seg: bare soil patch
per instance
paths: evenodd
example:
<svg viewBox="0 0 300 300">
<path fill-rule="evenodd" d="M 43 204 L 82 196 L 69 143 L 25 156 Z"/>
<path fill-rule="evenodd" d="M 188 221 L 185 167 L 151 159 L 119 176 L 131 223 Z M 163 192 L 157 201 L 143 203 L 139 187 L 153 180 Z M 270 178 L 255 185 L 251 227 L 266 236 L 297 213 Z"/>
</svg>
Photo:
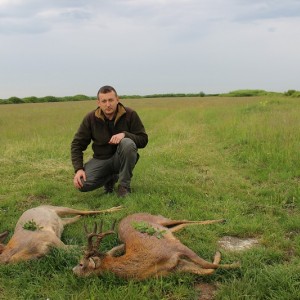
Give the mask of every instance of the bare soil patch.
<svg viewBox="0 0 300 300">
<path fill-rule="evenodd" d="M 247 238 L 243 239 L 235 237 L 229 236 L 223 236 L 218 242 L 219 246 L 224 249 L 226 250 L 233 251 L 241 251 L 249 249 L 259 244 L 258 240 L 254 238 Z"/>
<path fill-rule="evenodd" d="M 205 283 L 198 283 L 195 288 L 200 291 L 200 296 L 198 300 L 213 300 L 216 292 L 217 291 L 217 287 L 213 284 Z"/>
</svg>

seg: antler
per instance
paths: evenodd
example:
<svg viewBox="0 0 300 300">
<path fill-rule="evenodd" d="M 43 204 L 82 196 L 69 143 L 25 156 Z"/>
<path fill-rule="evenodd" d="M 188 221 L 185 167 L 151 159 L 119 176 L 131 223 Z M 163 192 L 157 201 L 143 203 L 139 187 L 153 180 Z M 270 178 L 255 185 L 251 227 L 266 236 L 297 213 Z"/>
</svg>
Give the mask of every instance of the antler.
<svg viewBox="0 0 300 300">
<path fill-rule="evenodd" d="M 105 232 L 102 232 L 103 224 L 103 220 L 101 220 L 99 226 L 99 231 L 97 234 L 97 223 L 95 222 L 93 230 L 90 234 L 87 228 L 86 224 L 84 224 L 84 229 L 87 236 L 88 241 L 87 250 L 85 253 L 85 257 L 88 258 L 94 255 L 99 256 L 102 254 L 98 251 L 101 240 L 106 236 L 115 233 L 114 228 L 115 228 L 116 220 L 114 220 L 113 225 L 112 223 L 111 229 Z M 93 238 L 96 237 L 96 241 L 93 245 Z"/>
</svg>

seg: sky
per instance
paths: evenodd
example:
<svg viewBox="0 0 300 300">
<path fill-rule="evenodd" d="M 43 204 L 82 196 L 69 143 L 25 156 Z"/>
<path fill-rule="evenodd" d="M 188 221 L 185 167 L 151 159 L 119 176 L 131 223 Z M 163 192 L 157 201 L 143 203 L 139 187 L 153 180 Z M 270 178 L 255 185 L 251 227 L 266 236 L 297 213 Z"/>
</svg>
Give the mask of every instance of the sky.
<svg viewBox="0 0 300 300">
<path fill-rule="evenodd" d="M 120 95 L 143 95 L 167 93 L 203 93 L 207 94 L 224 93 L 241 89 L 261 89 L 269 91 L 282 92 L 292 89 L 300 90 L 300 0 L 92 0 L 0 0 L 0 100 L 15 97 L 71 96 L 80 94 L 95 96 L 100 87 L 107 84 L 114 86 Z"/>
</svg>

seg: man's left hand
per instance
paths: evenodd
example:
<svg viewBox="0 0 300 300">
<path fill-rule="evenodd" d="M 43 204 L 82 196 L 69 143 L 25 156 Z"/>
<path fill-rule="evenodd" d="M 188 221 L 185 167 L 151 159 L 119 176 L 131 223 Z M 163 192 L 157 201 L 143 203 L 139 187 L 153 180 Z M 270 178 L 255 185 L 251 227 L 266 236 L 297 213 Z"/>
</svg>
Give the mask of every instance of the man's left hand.
<svg viewBox="0 0 300 300">
<path fill-rule="evenodd" d="M 121 141 L 125 136 L 125 134 L 123 133 L 118 133 L 120 134 L 113 135 L 110 140 L 109 143 L 110 144 L 119 144 Z"/>
</svg>

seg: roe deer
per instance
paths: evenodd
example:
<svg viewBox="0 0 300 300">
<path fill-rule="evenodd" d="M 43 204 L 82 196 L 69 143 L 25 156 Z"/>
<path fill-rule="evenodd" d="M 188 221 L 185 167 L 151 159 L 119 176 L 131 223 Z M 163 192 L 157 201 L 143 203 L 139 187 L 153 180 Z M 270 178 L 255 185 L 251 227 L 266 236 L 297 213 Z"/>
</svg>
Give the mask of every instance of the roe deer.
<svg viewBox="0 0 300 300">
<path fill-rule="evenodd" d="M 92 233 L 88 234 L 88 246 L 79 265 L 73 268 L 73 272 L 79 276 L 99 275 L 106 272 L 111 272 L 120 277 L 141 280 L 149 277 L 166 275 L 172 272 L 188 272 L 203 275 L 211 274 L 218 268 L 229 269 L 238 267 L 239 263 L 231 264 L 219 264 L 221 257 L 219 252 L 216 253 L 212 263 L 201 258 L 194 252 L 178 240 L 173 233 L 189 225 L 222 223 L 224 220 L 193 221 L 181 220 L 173 220 L 160 216 L 151 215 L 146 213 L 139 213 L 130 215 L 121 220 L 118 230 L 119 238 L 124 244 L 115 247 L 105 253 L 98 252 L 98 248 L 102 239 L 107 235 L 114 233 L 113 229 L 102 233 L 102 223 L 98 234 L 96 223 Z M 96 241 L 92 242 L 94 237 L 96 237 Z"/>
<path fill-rule="evenodd" d="M 15 227 L 14 233 L 7 245 L 1 244 L 8 235 L 8 231 L 3 232 L 0 236 L 0 263 L 10 263 L 38 258 L 47 254 L 51 247 L 62 248 L 68 248 L 69 246 L 64 244 L 60 239 L 62 233 L 65 225 L 75 222 L 83 215 L 90 215 L 117 211 L 122 208 L 121 206 L 115 207 L 109 209 L 96 211 L 88 211 L 80 210 L 64 207 L 46 205 L 42 205 L 25 211 L 19 219 Z M 59 218 L 69 214 L 77 216 L 70 218 Z"/>
</svg>

